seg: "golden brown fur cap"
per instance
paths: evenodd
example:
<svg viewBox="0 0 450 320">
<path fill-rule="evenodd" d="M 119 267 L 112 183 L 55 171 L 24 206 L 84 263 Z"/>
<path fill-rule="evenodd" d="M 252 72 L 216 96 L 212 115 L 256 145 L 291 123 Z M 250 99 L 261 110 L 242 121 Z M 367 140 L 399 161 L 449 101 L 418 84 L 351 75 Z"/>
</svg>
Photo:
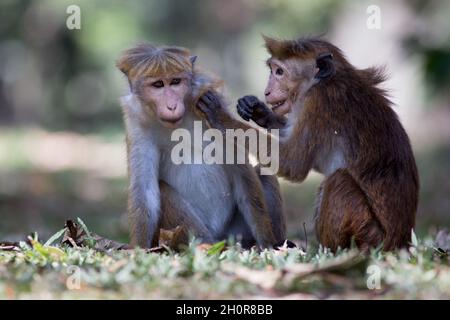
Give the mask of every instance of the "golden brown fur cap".
<svg viewBox="0 0 450 320">
<path fill-rule="evenodd" d="M 330 43 L 317 37 L 303 37 L 293 40 L 282 40 L 273 38 L 263 35 L 263 38 L 265 42 L 265 46 L 269 53 L 274 57 L 282 60 L 290 58 L 297 57 L 304 59 L 313 58 L 322 53 L 329 52 L 340 57 L 343 57 L 342 53 L 339 48 L 336 47 Z"/>
<path fill-rule="evenodd" d="M 189 72 L 193 72 L 193 60 L 188 49 L 182 47 L 172 46 L 156 46 L 152 44 L 142 43 L 125 51 L 117 62 L 116 66 L 125 74 L 130 78 L 138 78 L 143 76 L 156 77 L 160 77 L 185 71 Z"/>
</svg>

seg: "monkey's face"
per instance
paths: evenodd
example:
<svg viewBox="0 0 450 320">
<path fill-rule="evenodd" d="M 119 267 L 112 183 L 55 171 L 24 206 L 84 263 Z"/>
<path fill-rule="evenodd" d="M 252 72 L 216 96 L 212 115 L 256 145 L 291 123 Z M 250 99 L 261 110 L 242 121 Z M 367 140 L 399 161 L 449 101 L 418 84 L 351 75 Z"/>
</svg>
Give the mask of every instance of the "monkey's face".
<svg viewBox="0 0 450 320">
<path fill-rule="evenodd" d="M 280 60 L 273 57 L 268 60 L 267 64 L 270 70 L 270 74 L 267 86 L 265 92 L 266 102 L 272 106 L 272 111 L 279 115 L 284 115 L 290 112 L 294 103 L 300 94 L 304 94 L 314 83 L 313 79 L 317 71 L 314 61 L 301 61 L 298 59 L 294 59 Z"/>
<path fill-rule="evenodd" d="M 153 78 L 151 77 L 145 78 L 140 87 L 139 94 L 144 103 L 150 110 L 162 125 L 169 128 L 176 128 L 182 121 L 186 110 L 185 103 L 185 98 L 189 92 L 190 86 L 187 76 L 182 74 L 176 74 L 162 78 Z"/>
</svg>

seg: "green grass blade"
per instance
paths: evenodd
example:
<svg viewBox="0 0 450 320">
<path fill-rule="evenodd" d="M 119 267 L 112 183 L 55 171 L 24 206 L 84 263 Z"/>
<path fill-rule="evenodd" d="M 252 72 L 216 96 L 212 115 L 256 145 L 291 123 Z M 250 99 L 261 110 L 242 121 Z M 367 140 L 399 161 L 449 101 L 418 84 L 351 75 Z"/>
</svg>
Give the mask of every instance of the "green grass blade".
<svg viewBox="0 0 450 320">
<path fill-rule="evenodd" d="M 63 228 L 49 238 L 44 244 L 44 246 L 49 246 L 53 243 L 63 235 L 66 229 L 64 228 Z"/>
</svg>

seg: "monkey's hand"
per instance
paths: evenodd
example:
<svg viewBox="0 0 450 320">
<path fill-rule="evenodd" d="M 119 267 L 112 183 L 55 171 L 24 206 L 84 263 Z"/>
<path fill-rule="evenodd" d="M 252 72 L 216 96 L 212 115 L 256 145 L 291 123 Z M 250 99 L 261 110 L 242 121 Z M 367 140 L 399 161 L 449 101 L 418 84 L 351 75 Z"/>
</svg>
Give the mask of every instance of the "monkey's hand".
<svg viewBox="0 0 450 320">
<path fill-rule="evenodd" d="M 198 101 L 196 106 L 202 113 L 206 115 L 207 120 L 212 127 L 219 129 L 218 126 L 220 126 L 219 117 L 219 113 L 223 112 L 222 103 L 219 97 L 215 93 L 211 91 L 207 91 L 204 95 L 202 95 Z"/>
<path fill-rule="evenodd" d="M 252 120 L 258 125 L 267 129 L 271 121 L 273 116 L 273 112 L 262 102 L 258 98 L 254 96 L 244 96 L 238 100 L 237 109 L 238 114 L 246 121 Z"/>
</svg>

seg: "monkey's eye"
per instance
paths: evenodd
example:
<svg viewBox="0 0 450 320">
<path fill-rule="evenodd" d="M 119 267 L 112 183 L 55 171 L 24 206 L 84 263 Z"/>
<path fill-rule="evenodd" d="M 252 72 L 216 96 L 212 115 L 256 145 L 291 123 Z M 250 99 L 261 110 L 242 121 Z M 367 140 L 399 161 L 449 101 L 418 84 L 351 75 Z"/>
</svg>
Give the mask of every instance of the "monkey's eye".
<svg viewBox="0 0 450 320">
<path fill-rule="evenodd" d="M 173 78 L 171 82 L 170 81 L 170 85 L 176 85 L 180 84 L 181 80 L 181 78 Z"/>
<path fill-rule="evenodd" d="M 275 72 L 277 76 L 278 75 L 280 76 L 283 75 L 284 71 L 283 69 L 279 68 L 277 68 Z"/>
<path fill-rule="evenodd" d="M 164 84 L 162 80 L 158 80 L 160 81 L 156 81 L 151 84 L 152 86 L 156 88 L 160 88 L 164 87 Z"/>
</svg>

